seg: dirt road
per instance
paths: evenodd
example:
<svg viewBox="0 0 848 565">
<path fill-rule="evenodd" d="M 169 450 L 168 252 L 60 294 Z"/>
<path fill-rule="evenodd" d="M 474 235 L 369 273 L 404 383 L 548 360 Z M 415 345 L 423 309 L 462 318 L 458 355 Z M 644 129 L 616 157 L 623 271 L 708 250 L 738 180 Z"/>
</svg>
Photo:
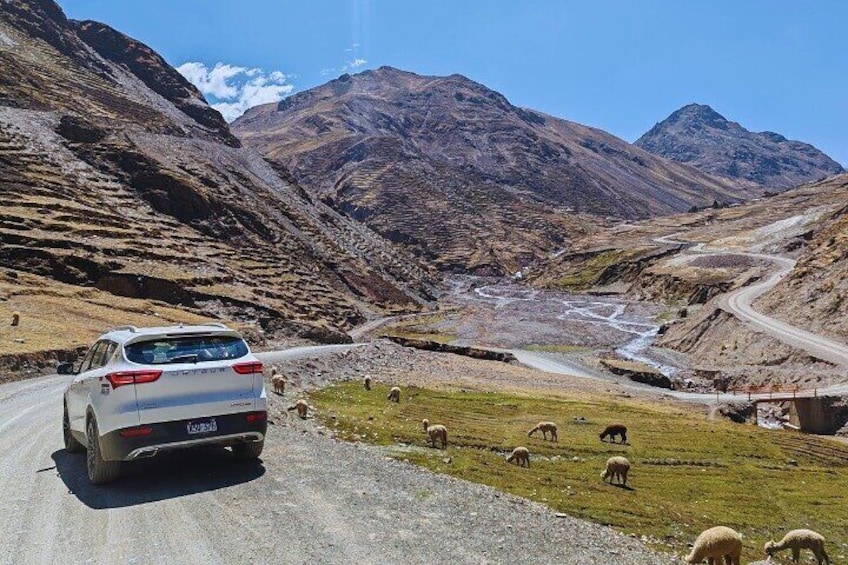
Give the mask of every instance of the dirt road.
<svg viewBox="0 0 848 565">
<path fill-rule="evenodd" d="M 431 473 L 404 463 L 386 459 L 373 449 L 337 442 L 319 434 L 313 425 L 294 419 L 277 422 L 270 430 L 261 463 L 235 463 L 225 450 L 216 449 L 165 456 L 128 465 L 121 481 L 107 487 L 91 487 L 86 480 L 83 455 L 68 455 L 61 447 L 61 394 L 69 377 L 52 376 L 0 385 L 0 536 L 0 563 L 193 563 L 216 564 L 257 563 L 546 563 L 622 565 L 675 562 L 671 557 L 654 554 L 634 539 L 593 524 L 556 515 L 548 508 L 480 486 Z M 266 359 L 286 359 L 286 352 L 265 355 Z M 319 355 L 322 350 L 300 351 L 294 355 Z"/>
<path fill-rule="evenodd" d="M 675 239 L 685 233 L 679 232 L 673 234 L 655 238 L 655 242 L 670 245 L 678 245 L 694 255 L 702 256 L 717 255 L 737 255 L 767 261 L 775 265 L 777 269 L 763 280 L 728 293 L 721 297 L 719 303 L 722 308 L 744 322 L 751 324 L 759 331 L 766 333 L 791 346 L 805 351 L 812 356 L 848 368 L 848 347 L 844 344 L 811 332 L 796 327 L 756 311 L 752 305 L 755 300 L 776 286 L 795 267 L 796 261 L 778 255 L 728 250 L 707 250 L 704 245 Z"/>
</svg>

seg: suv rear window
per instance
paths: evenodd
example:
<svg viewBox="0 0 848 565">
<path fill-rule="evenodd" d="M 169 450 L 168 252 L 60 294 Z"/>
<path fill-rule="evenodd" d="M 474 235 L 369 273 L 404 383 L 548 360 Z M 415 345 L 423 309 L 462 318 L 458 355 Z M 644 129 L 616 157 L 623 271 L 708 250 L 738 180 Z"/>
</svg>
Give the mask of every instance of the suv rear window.
<svg viewBox="0 0 848 565">
<path fill-rule="evenodd" d="M 137 342 L 125 346 L 126 358 L 134 363 L 145 364 L 155 364 L 190 363 L 236 359 L 247 355 L 248 347 L 241 338 L 230 336 L 184 336 L 176 337 L 157 338 L 149 341 Z"/>
</svg>

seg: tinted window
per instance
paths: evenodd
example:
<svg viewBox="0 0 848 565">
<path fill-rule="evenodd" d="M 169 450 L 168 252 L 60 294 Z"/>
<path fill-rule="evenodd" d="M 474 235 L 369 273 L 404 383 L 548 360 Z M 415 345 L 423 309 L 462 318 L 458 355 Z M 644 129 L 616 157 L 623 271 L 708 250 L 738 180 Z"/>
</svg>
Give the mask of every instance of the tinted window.
<svg viewBox="0 0 848 565">
<path fill-rule="evenodd" d="M 83 360 L 79 372 L 84 372 L 99 367 L 93 361 L 102 355 L 106 346 L 106 342 L 99 341 L 91 348 Z"/>
<path fill-rule="evenodd" d="M 241 338 L 228 336 L 188 336 L 184 337 L 162 338 L 149 341 L 138 342 L 125 346 L 126 358 L 135 363 L 148 364 L 189 363 L 235 359 L 245 356 L 248 352 L 247 346 Z"/>
</svg>

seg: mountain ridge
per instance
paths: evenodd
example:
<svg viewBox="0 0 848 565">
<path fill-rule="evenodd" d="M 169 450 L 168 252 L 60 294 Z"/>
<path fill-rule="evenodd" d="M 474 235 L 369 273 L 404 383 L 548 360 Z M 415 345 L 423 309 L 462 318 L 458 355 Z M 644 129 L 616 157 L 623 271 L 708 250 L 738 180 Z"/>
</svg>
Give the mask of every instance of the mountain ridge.
<svg viewBox="0 0 848 565">
<path fill-rule="evenodd" d="M 654 154 L 691 165 L 712 174 L 753 182 L 765 188 L 783 190 L 845 172 L 841 165 L 810 144 L 788 139 L 782 135 L 771 131 L 757 132 L 749 131 L 740 124 L 729 120 L 708 105 L 693 103 L 679 108 L 640 137 L 634 144 Z"/>
<path fill-rule="evenodd" d="M 748 183 L 734 183 L 649 154 L 606 132 L 512 105 L 503 95 L 463 76 L 431 77 L 387 67 L 351 75 L 345 74 L 318 87 L 292 95 L 278 103 L 253 107 L 231 125 L 245 145 L 286 166 L 307 189 L 393 240 L 406 242 L 420 255 L 434 258 L 441 268 L 511 273 L 527 261 L 554 251 L 585 221 L 567 215 L 581 213 L 598 217 L 639 218 L 711 204 L 714 200 L 732 202 L 759 195 Z M 403 200 L 417 212 L 423 225 L 447 233 L 446 241 L 432 240 L 392 203 Z M 520 216 L 523 210 L 539 228 L 535 242 L 524 237 L 525 228 L 499 211 L 508 209 Z M 520 250 L 492 263 L 479 260 L 492 240 L 502 249 L 512 245 Z M 473 202 L 472 210 L 452 210 L 453 219 L 443 213 L 458 201 Z M 457 241 L 470 242 L 461 249 Z"/>
</svg>

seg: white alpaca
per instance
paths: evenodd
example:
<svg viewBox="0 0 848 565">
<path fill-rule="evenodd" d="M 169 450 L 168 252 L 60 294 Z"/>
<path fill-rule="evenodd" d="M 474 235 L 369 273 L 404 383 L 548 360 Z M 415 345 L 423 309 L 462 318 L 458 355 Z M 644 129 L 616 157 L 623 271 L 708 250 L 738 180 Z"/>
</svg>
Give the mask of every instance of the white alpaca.
<svg viewBox="0 0 848 565">
<path fill-rule="evenodd" d="M 550 433 L 551 435 L 551 441 L 558 441 L 557 432 L 557 425 L 553 422 L 540 422 L 529 431 L 528 432 L 528 437 L 532 437 L 533 434 L 538 431 L 541 431 L 545 440 L 547 440 L 547 434 Z"/>
<path fill-rule="evenodd" d="M 399 387 L 392 387 L 387 397 L 388 400 L 396 403 L 400 402 L 400 397 L 401 391 Z"/>
<path fill-rule="evenodd" d="M 608 458 L 605 469 L 601 473 L 602 482 L 609 478 L 610 482 L 611 485 L 615 479 L 618 478 L 619 483 L 626 486 L 627 478 L 630 467 L 630 463 L 626 458 L 619 456 Z"/>
<path fill-rule="evenodd" d="M 806 529 L 799 529 L 788 532 L 780 542 L 770 541 L 766 543 L 764 549 L 769 558 L 778 552 L 787 549 L 791 549 L 794 563 L 798 563 L 801 549 L 810 549 L 816 557 L 818 565 L 824 564 L 829 565 L 831 564 L 829 557 L 824 549 L 825 539 L 822 535 L 814 531 Z"/>
<path fill-rule="evenodd" d="M 439 440 L 443 449 L 447 448 L 447 430 L 445 426 L 441 425 L 430 425 L 428 418 L 422 421 L 424 431 L 428 434 L 430 446 L 435 447 L 436 440 Z"/>
<path fill-rule="evenodd" d="M 705 558 L 709 565 L 714 565 L 724 559 L 726 565 L 740 565 L 740 559 L 742 547 L 742 539 L 740 534 L 732 529 L 724 526 L 717 526 L 702 532 L 697 538 L 689 555 L 685 557 L 685 561 L 690 564 L 702 563 Z"/>
</svg>

